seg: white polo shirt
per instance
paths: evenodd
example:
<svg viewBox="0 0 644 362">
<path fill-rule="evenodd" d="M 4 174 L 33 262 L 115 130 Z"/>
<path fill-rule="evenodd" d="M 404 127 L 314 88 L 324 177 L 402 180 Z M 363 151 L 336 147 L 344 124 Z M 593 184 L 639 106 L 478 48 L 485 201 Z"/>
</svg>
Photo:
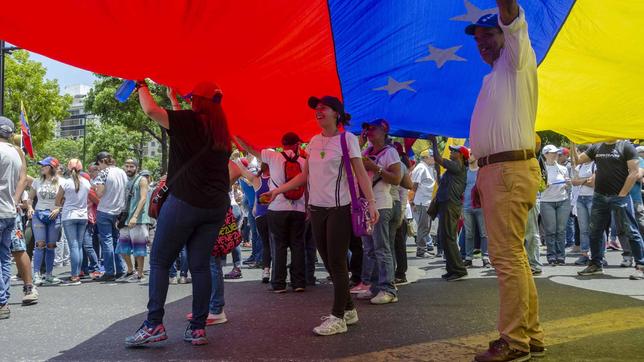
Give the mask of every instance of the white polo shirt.
<svg viewBox="0 0 644 362">
<path fill-rule="evenodd" d="M 492 71 L 484 77 L 483 82 L 472 116 L 470 130 L 470 141 L 473 154 L 480 158 L 493 154 L 506 151 L 528 149 L 533 150 L 535 146 L 535 123 L 538 97 L 536 56 L 531 46 L 524 10 L 520 8 L 518 17 L 508 26 L 499 23 L 505 38 L 505 44 L 501 51 L 500 57 L 494 62 Z"/>
</svg>

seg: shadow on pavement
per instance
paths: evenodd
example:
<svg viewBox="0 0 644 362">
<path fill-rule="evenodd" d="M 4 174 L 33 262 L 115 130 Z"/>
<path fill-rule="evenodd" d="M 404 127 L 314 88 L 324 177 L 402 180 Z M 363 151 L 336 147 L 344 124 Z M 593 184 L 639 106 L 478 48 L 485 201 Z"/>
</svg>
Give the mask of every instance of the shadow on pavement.
<svg viewBox="0 0 644 362">
<path fill-rule="evenodd" d="M 360 323 L 350 327 L 348 333 L 329 337 L 315 337 L 310 330 L 320 322 L 319 317 L 329 313 L 332 301 L 332 287 L 327 285 L 309 288 L 305 293 L 289 293 L 278 295 L 267 292 L 265 286 L 256 281 L 248 282 L 226 283 L 226 313 L 230 322 L 208 328 L 209 346 L 192 347 L 181 340 L 186 323 L 184 316 L 190 310 L 191 298 L 184 298 L 167 306 L 165 323 L 170 340 L 149 347 L 134 349 L 125 349 L 123 339 L 139 327 L 145 316 L 141 314 L 120 321 L 73 348 L 62 352 L 55 360 L 175 360 L 198 359 L 225 360 L 311 360 L 334 359 L 416 344 L 494 331 L 497 317 L 497 279 L 473 279 L 455 283 L 450 283 L 434 279 L 426 279 L 400 288 L 400 303 L 382 306 L 373 306 L 357 300 Z M 575 317 L 603 311 L 609 306 L 616 308 L 644 306 L 643 302 L 626 297 L 565 286 L 540 278 L 537 282 L 540 294 L 542 320 L 547 321 Z M 583 340 L 554 348 L 574 356 L 589 355 Z M 592 356 L 602 358 L 601 352 L 595 351 Z"/>
</svg>

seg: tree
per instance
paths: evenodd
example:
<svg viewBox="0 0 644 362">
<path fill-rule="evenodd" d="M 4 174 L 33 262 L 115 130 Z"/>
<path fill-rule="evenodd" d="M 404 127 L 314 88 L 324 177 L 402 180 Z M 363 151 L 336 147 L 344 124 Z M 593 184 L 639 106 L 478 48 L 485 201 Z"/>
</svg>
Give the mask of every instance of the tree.
<svg viewBox="0 0 644 362">
<path fill-rule="evenodd" d="M 138 148 L 140 141 L 140 133 L 134 133 L 129 131 L 125 126 L 118 124 L 98 124 L 88 123 L 87 128 L 87 143 L 86 141 L 87 151 L 86 162 L 93 162 L 96 155 L 102 151 L 106 151 L 110 153 L 119 164 L 119 165 L 128 158 L 137 158 Z"/>
<path fill-rule="evenodd" d="M 38 151 L 47 141 L 53 138 L 55 122 L 66 118 L 73 98 L 68 95 L 60 95 L 60 89 L 57 81 L 45 79 L 46 69 L 41 63 L 29 59 L 29 52 L 19 49 L 6 58 L 5 83 L 5 116 L 12 120 L 19 126 L 20 108 L 20 103 L 23 102 L 27 113 L 33 141 L 34 150 Z"/>
<path fill-rule="evenodd" d="M 119 78 L 108 77 L 96 74 L 98 79 L 95 83 L 86 100 L 85 106 L 85 110 L 100 117 L 102 123 L 122 126 L 129 131 L 138 132 L 142 131 L 152 138 L 156 139 L 161 145 L 161 173 L 167 173 L 168 153 L 168 143 L 169 141 L 167 131 L 145 115 L 140 106 L 137 95 L 131 96 L 125 103 L 121 103 L 116 100 L 114 95 L 122 82 Z M 167 90 L 162 86 L 150 82 L 149 88 L 159 105 L 165 108 L 171 108 L 171 105 L 165 94 Z"/>
</svg>

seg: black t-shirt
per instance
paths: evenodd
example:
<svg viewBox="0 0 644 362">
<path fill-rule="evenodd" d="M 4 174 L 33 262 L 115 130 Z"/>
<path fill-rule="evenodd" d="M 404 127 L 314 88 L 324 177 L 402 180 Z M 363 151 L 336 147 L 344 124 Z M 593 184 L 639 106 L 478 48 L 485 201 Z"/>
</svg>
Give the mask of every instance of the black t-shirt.
<svg viewBox="0 0 644 362">
<path fill-rule="evenodd" d="M 595 192 L 607 196 L 617 196 L 623 187 L 629 172 L 627 162 L 631 160 L 638 159 L 638 155 L 633 145 L 626 141 L 621 141 L 614 144 L 601 143 L 595 144 L 589 147 L 585 154 L 596 163 L 596 169 Z"/>
<path fill-rule="evenodd" d="M 198 160 L 193 161 L 187 170 L 182 171 L 181 175 L 169 186 L 171 194 L 195 207 L 208 209 L 216 208 L 229 203 L 230 199 L 228 194 L 230 186 L 228 166 L 230 152 L 209 149 L 201 153 Z M 168 109 L 170 143 L 168 181 L 172 181 L 173 175 L 195 156 L 206 147 L 208 141 L 206 127 L 193 111 L 189 110 L 173 111 Z"/>
</svg>

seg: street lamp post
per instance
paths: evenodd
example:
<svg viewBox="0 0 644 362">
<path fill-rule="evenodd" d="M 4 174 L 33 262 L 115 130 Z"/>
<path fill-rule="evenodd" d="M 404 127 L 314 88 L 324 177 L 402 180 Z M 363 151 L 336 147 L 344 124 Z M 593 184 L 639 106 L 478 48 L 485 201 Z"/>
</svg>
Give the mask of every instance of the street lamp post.
<svg viewBox="0 0 644 362">
<path fill-rule="evenodd" d="M 5 68 L 4 63 L 4 58 L 5 54 L 9 54 L 14 51 L 20 49 L 16 47 L 5 47 L 5 41 L 0 39 L 0 116 L 4 116 L 4 84 L 4 73 Z"/>
</svg>

